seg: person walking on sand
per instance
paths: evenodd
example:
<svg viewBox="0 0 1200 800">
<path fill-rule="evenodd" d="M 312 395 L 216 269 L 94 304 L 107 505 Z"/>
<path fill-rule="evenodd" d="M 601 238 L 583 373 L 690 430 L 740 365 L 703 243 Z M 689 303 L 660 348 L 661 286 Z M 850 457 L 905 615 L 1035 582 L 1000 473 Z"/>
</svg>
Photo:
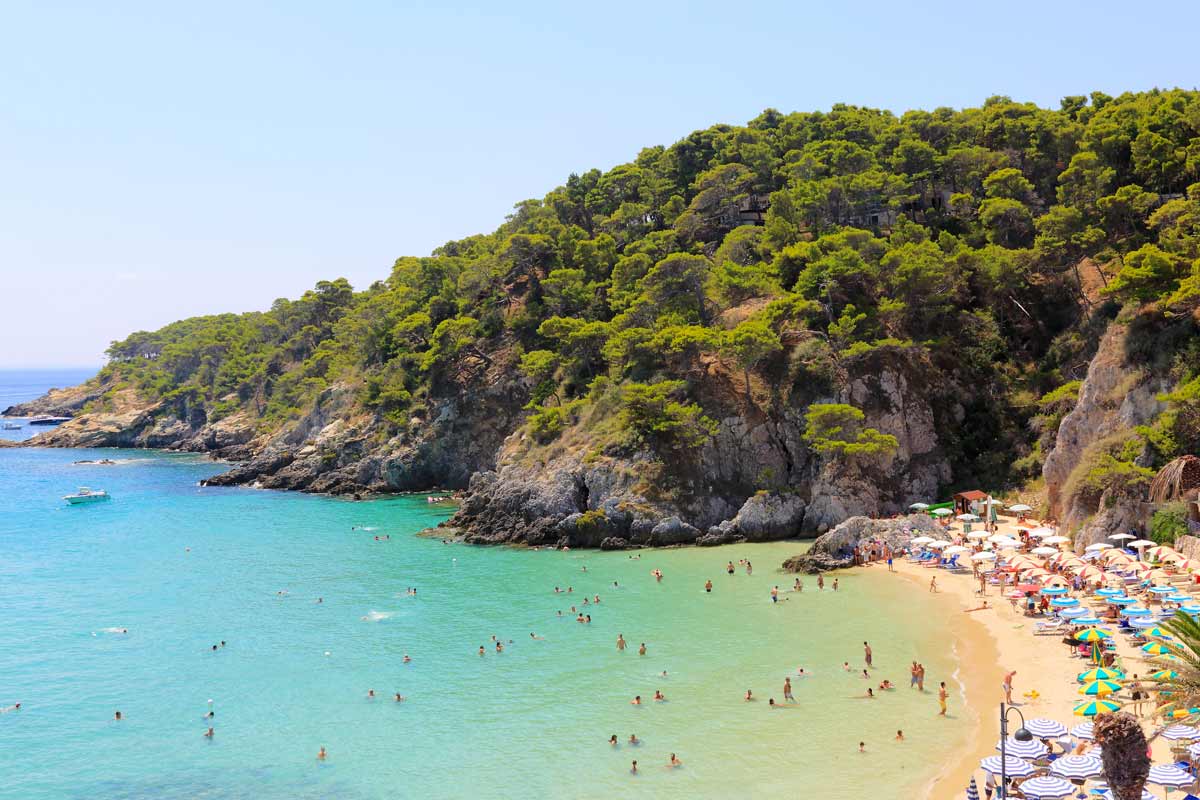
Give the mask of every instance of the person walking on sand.
<svg viewBox="0 0 1200 800">
<path fill-rule="evenodd" d="M 930 581 L 929 590 L 930 593 L 937 593 L 938 589 L 937 588 L 936 576 L 932 576 Z"/>
<path fill-rule="evenodd" d="M 917 681 L 918 679 L 918 690 L 924 693 L 924 685 L 926 674 L 925 668 L 922 663 L 918 663 L 917 667 L 918 671 Z"/>
<path fill-rule="evenodd" d="M 910 689 L 916 687 L 918 681 L 919 673 L 917 661 L 913 660 L 911 665 L 910 672 Z"/>
<path fill-rule="evenodd" d="M 869 642 L 863 641 L 865 663 L 868 668 L 873 668 L 873 653 L 871 648 L 868 643 Z"/>
<path fill-rule="evenodd" d="M 938 695 L 939 706 L 940 706 L 939 716 L 946 716 L 947 712 L 947 706 L 948 692 L 944 681 L 940 683 Z"/>
<path fill-rule="evenodd" d="M 1012 703 L 1011 695 L 1013 687 L 1013 677 L 1016 673 L 1016 669 L 1005 674 L 1002 684 L 1002 689 L 1005 696 L 1005 702 L 1011 706 Z"/>
</svg>

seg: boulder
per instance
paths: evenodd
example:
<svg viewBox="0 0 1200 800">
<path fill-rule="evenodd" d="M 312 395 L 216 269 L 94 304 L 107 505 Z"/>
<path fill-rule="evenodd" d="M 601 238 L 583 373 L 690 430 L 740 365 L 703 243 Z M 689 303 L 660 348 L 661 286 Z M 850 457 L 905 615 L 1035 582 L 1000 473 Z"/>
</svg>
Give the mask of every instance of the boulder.
<svg viewBox="0 0 1200 800">
<path fill-rule="evenodd" d="M 922 514 L 914 514 L 909 516 L 887 519 L 875 519 L 863 516 L 851 517 L 816 539 L 807 553 L 793 557 L 784 562 L 784 569 L 793 572 L 821 572 L 851 566 L 854 547 L 865 540 L 882 540 L 894 551 L 901 551 L 907 548 L 916 531 L 920 534 L 938 536 L 940 531 L 929 516 Z"/>
<path fill-rule="evenodd" d="M 731 522 L 728 532 L 744 538 L 749 541 L 766 541 L 794 537 L 799 533 L 804 520 L 806 504 L 798 495 L 792 494 L 783 495 L 768 493 L 758 493 L 747 499 Z"/>
</svg>

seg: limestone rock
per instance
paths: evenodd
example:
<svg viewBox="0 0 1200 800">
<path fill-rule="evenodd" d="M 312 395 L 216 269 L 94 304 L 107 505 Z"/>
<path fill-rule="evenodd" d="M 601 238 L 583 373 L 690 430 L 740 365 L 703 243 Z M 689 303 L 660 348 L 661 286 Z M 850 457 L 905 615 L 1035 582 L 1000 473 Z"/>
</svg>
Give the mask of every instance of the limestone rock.
<svg viewBox="0 0 1200 800">
<path fill-rule="evenodd" d="M 922 534 L 937 536 L 939 529 L 929 516 L 922 514 L 914 514 L 903 517 L 886 519 L 876 519 L 864 516 L 851 517 L 838 525 L 827 533 L 817 538 L 807 553 L 788 559 L 784 564 L 785 569 L 792 572 L 819 572 L 849 566 L 852 562 L 852 554 L 855 547 L 865 540 L 882 540 L 894 551 L 906 549 L 913 536 Z"/>
</svg>

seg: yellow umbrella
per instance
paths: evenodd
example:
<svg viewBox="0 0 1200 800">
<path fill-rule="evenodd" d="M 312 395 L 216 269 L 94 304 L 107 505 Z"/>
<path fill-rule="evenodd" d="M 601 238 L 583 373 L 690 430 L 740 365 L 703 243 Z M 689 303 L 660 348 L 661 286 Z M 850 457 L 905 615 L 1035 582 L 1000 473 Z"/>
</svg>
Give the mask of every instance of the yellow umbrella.
<svg viewBox="0 0 1200 800">
<path fill-rule="evenodd" d="M 1099 714 L 1114 712 L 1120 710 L 1120 705 L 1112 701 L 1100 699 L 1095 699 L 1082 702 L 1074 708 L 1074 714 L 1078 716 L 1095 716 Z"/>
<path fill-rule="evenodd" d="M 1081 694 L 1100 697 L 1114 693 L 1118 691 L 1122 688 L 1121 684 L 1113 680 L 1105 680 L 1101 679 L 1092 681 L 1080 687 L 1078 691 Z"/>
</svg>

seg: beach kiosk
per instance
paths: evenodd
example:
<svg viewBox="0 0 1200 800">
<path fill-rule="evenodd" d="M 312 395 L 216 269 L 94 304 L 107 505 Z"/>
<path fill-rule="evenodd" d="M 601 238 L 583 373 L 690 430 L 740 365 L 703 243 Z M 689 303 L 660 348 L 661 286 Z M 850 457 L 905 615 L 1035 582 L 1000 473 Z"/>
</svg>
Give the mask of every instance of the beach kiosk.
<svg viewBox="0 0 1200 800">
<path fill-rule="evenodd" d="M 989 499 L 989 495 L 979 490 L 967 490 L 953 495 L 956 514 L 975 514 L 982 517 L 986 514 L 983 504 Z"/>
</svg>

